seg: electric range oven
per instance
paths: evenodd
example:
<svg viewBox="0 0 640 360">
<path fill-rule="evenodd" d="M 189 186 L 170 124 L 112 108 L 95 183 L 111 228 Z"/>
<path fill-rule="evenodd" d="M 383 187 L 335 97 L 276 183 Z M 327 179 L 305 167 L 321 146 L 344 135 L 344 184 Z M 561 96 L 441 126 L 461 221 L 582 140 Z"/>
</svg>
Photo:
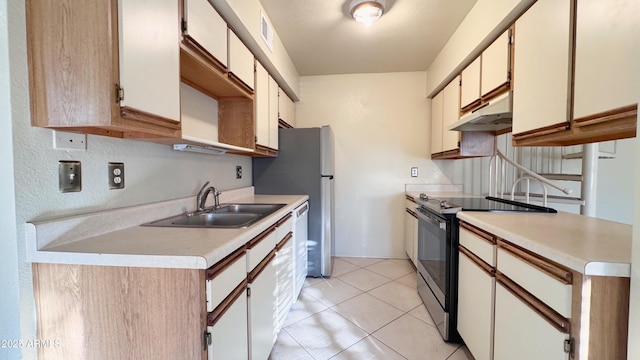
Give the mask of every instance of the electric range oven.
<svg viewBox="0 0 640 360">
<path fill-rule="evenodd" d="M 421 194 L 417 201 L 420 206 L 416 210 L 418 217 L 418 255 L 417 272 L 418 292 L 441 335 L 445 341 L 456 342 L 461 340 L 457 330 L 458 266 L 459 223 L 455 213 L 462 211 L 521 212 L 539 212 L 556 213 L 554 209 L 491 197 L 438 199 Z"/>
</svg>

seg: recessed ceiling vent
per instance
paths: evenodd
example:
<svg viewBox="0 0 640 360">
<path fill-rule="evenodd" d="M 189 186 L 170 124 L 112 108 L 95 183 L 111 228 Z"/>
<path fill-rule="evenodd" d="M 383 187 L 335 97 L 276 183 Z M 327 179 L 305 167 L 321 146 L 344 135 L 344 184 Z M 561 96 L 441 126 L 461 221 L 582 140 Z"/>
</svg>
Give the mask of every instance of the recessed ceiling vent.
<svg viewBox="0 0 640 360">
<path fill-rule="evenodd" d="M 266 17 L 264 13 L 264 12 L 261 11 L 261 27 L 260 25 L 261 32 L 261 36 L 265 43 L 271 51 L 272 53 L 273 51 L 273 41 L 274 43 L 273 29 Z"/>
</svg>

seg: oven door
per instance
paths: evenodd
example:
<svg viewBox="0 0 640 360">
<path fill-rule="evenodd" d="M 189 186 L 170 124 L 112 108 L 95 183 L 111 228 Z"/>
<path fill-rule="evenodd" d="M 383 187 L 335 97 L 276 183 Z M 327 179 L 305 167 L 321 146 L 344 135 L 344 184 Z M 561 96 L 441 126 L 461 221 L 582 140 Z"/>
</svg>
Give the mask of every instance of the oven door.
<svg viewBox="0 0 640 360">
<path fill-rule="evenodd" d="M 419 208 L 417 212 L 419 218 L 418 239 L 418 271 L 445 312 L 449 310 L 446 301 L 447 283 L 447 239 L 449 235 L 447 227 L 450 222 L 446 218 L 438 216 L 426 210 Z"/>
</svg>

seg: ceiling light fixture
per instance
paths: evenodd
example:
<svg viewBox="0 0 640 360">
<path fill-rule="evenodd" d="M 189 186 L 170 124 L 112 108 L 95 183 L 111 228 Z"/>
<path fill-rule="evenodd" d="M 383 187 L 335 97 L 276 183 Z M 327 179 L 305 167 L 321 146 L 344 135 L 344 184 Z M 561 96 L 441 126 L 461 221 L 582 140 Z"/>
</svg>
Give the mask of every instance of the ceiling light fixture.
<svg viewBox="0 0 640 360">
<path fill-rule="evenodd" d="M 350 13 L 354 20 L 365 25 L 365 26 L 369 26 L 374 22 L 380 18 L 384 12 L 385 8 L 385 0 L 352 0 L 350 4 Z"/>
</svg>

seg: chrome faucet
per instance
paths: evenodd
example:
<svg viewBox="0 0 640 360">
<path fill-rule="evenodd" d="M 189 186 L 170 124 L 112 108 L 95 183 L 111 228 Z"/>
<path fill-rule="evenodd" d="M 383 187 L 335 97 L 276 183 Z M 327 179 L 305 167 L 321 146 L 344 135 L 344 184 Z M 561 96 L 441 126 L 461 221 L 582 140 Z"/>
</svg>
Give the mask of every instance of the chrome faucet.
<svg viewBox="0 0 640 360">
<path fill-rule="evenodd" d="M 205 208 L 206 201 L 210 193 L 213 193 L 214 197 L 214 205 L 213 209 L 216 209 L 220 208 L 219 202 L 219 198 L 220 192 L 215 187 L 211 186 L 207 187 L 210 181 L 207 181 L 200 190 L 197 195 L 197 210 L 201 212 L 212 209 Z"/>
</svg>

